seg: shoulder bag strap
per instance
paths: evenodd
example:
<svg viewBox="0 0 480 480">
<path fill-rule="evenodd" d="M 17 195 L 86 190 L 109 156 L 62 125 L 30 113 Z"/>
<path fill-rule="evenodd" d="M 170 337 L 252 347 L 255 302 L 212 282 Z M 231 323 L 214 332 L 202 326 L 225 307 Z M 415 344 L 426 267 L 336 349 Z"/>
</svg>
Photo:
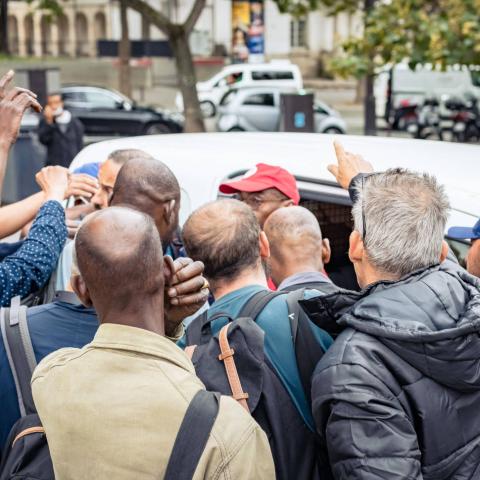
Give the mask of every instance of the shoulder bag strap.
<svg viewBox="0 0 480 480">
<path fill-rule="evenodd" d="M 278 292 L 267 290 L 263 290 L 253 295 L 245 304 L 242 308 L 238 316 L 239 317 L 247 317 L 251 318 L 255 321 L 258 316 L 272 299 L 280 295 L 285 295 L 285 292 L 276 291 Z"/>
<path fill-rule="evenodd" d="M 192 479 L 197 468 L 198 463 L 205 448 L 213 426 L 218 413 L 220 397 L 219 393 L 200 390 L 191 401 L 176 437 L 172 452 L 168 463 L 164 480 L 183 480 Z"/>
<path fill-rule="evenodd" d="M 312 330 L 311 322 L 301 308 L 298 302 L 304 298 L 305 288 L 288 293 L 286 301 L 288 306 L 289 316 L 298 370 L 307 401 L 311 404 L 311 378 L 318 362 L 324 353 L 323 349 L 316 339 Z"/>
<path fill-rule="evenodd" d="M 21 416 L 36 412 L 33 400 L 30 383 L 33 372 L 36 366 L 36 360 L 28 329 L 27 318 L 27 308 L 12 301 L 12 308 L 2 308 L 0 313 L 1 329 L 3 339 L 11 371 L 14 379 Z"/>
<path fill-rule="evenodd" d="M 250 411 L 247 402 L 249 397 L 248 393 L 244 392 L 236 366 L 234 358 L 235 351 L 230 346 L 228 339 L 228 331 L 230 324 L 226 324 L 221 330 L 219 334 L 219 345 L 221 353 L 217 358 L 224 363 L 224 366 L 229 383 L 233 398 L 250 414 Z"/>
</svg>

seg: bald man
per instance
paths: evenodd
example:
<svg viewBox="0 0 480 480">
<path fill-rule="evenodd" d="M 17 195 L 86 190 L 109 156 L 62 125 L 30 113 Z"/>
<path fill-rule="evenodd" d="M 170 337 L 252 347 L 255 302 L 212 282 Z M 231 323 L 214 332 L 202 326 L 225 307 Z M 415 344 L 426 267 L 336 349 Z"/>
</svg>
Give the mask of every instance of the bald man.
<svg viewBox="0 0 480 480">
<path fill-rule="evenodd" d="M 168 328 L 164 315 L 164 285 L 172 276 L 170 262 L 164 258 L 157 229 L 151 217 L 132 209 L 113 207 L 93 215 L 80 228 L 75 241 L 79 272 L 73 282 L 74 289 L 85 305 L 94 305 L 101 323 L 93 341 L 82 349 L 63 349 L 54 353 L 40 363 L 33 376 L 32 385 L 34 399 L 47 436 L 56 478 L 138 480 L 164 477 L 175 439 L 190 402 L 204 386 L 195 375 L 193 366 L 181 349 L 164 337 Z M 244 479 L 274 479 L 274 469 L 266 435 L 236 401 L 229 397 L 221 397 L 217 417 L 193 478 Z"/>
<path fill-rule="evenodd" d="M 122 167 L 117 176 L 110 200 L 110 206 L 126 205 L 149 215 L 153 218 L 167 253 L 174 258 L 178 257 L 170 250 L 174 248 L 171 244 L 177 232 L 179 221 L 180 198 L 181 196 L 179 184 L 174 174 L 163 162 L 143 157 L 139 157 L 130 160 Z"/>
<path fill-rule="evenodd" d="M 305 287 L 321 289 L 326 285 L 332 284 L 324 271 L 324 266 L 329 262 L 331 253 L 330 246 L 328 239 L 323 239 L 320 227 L 316 218 L 310 211 L 303 207 L 297 206 L 282 208 L 272 213 L 265 223 L 264 230 L 270 245 L 270 256 L 267 260 L 270 275 L 276 287 L 280 290 L 293 290 Z"/>
</svg>

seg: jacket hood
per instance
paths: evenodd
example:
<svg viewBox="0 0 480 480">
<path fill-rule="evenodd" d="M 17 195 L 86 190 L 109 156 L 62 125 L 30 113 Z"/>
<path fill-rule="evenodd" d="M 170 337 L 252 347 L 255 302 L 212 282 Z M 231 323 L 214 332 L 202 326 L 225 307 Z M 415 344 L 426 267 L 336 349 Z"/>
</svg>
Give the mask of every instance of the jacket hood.
<svg viewBox="0 0 480 480">
<path fill-rule="evenodd" d="M 397 282 L 381 282 L 372 286 L 360 293 L 341 291 L 323 298 L 323 316 L 332 315 L 339 327 L 349 327 L 375 337 L 381 342 L 424 375 L 448 387 L 463 391 L 480 390 L 480 281 L 449 261 L 439 266 L 435 266 L 412 274 Z"/>
</svg>

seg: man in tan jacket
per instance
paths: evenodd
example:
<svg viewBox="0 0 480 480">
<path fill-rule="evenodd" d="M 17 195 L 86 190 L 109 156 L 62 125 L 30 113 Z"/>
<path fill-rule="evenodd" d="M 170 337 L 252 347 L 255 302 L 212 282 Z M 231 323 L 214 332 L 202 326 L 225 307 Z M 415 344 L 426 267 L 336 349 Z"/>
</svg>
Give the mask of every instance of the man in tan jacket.
<svg viewBox="0 0 480 480">
<path fill-rule="evenodd" d="M 80 275 L 73 278 L 74 289 L 84 304 L 95 306 L 101 324 L 93 342 L 80 349 L 62 349 L 45 358 L 36 369 L 32 382 L 34 400 L 46 432 L 57 480 L 71 479 L 120 480 L 163 479 L 178 430 L 191 400 L 204 386 L 195 375 L 193 366 L 183 351 L 165 337 L 165 331 L 173 328 L 164 324 L 164 283 L 170 276 L 168 263 L 163 260 L 160 238 L 151 217 L 126 208 L 113 207 L 95 214 L 79 229 L 75 245 Z M 193 479 L 274 479 L 274 467 L 266 436 L 252 418 L 230 397 L 221 397 L 218 414 L 194 475 Z"/>
</svg>

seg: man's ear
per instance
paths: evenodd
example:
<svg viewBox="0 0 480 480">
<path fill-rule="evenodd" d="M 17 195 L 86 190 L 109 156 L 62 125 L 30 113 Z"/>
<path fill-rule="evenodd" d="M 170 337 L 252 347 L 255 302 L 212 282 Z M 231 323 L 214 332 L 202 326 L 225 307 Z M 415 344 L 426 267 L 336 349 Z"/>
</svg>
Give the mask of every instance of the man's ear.
<svg viewBox="0 0 480 480">
<path fill-rule="evenodd" d="M 163 215 L 166 223 L 167 225 L 171 225 L 175 220 L 175 209 L 176 201 L 177 200 L 173 199 L 169 201 L 164 203 L 164 211 Z"/>
<path fill-rule="evenodd" d="M 322 261 L 324 265 L 328 264 L 330 262 L 331 256 L 331 249 L 330 244 L 328 238 L 324 238 L 322 241 Z"/>
<path fill-rule="evenodd" d="M 349 241 L 349 258 L 352 263 L 358 262 L 362 260 L 365 252 L 364 249 L 363 241 L 359 232 L 355 230 L 350 234 Z"/>
<path fill-rule="evenodd" d="M 444 262 L 448 255 L 449 250 L 449 246 L 447 242 L 444 240 L 442 243 L 442 248 L 440 256 L 440 263 L 442 263 Z"/>
<path fill-rule="evenodd" d="M 72 275 L 70 281 L 72 289 L 77 296 L 85 307 L 92 307 L 93 305 L 88 289 L 83 279 L 80 275 Z"/>
<path fill-rule="evenodd" d="M 171 284 L 172 279 L 175 274 L 175 267 L 173 259 L 168 255 L 164 255 L 163 260 L 163 270 L 164 274 L 165 286 L 167 286 Z"/>
<path fill-rule="evenodd" d="M 265 233 L 266 232 L 260 231 L 259 241 L 260 255 L 262 259 L 266 259 L 270 257 L 270 247 L 268 239 Z"/>
</svg>

